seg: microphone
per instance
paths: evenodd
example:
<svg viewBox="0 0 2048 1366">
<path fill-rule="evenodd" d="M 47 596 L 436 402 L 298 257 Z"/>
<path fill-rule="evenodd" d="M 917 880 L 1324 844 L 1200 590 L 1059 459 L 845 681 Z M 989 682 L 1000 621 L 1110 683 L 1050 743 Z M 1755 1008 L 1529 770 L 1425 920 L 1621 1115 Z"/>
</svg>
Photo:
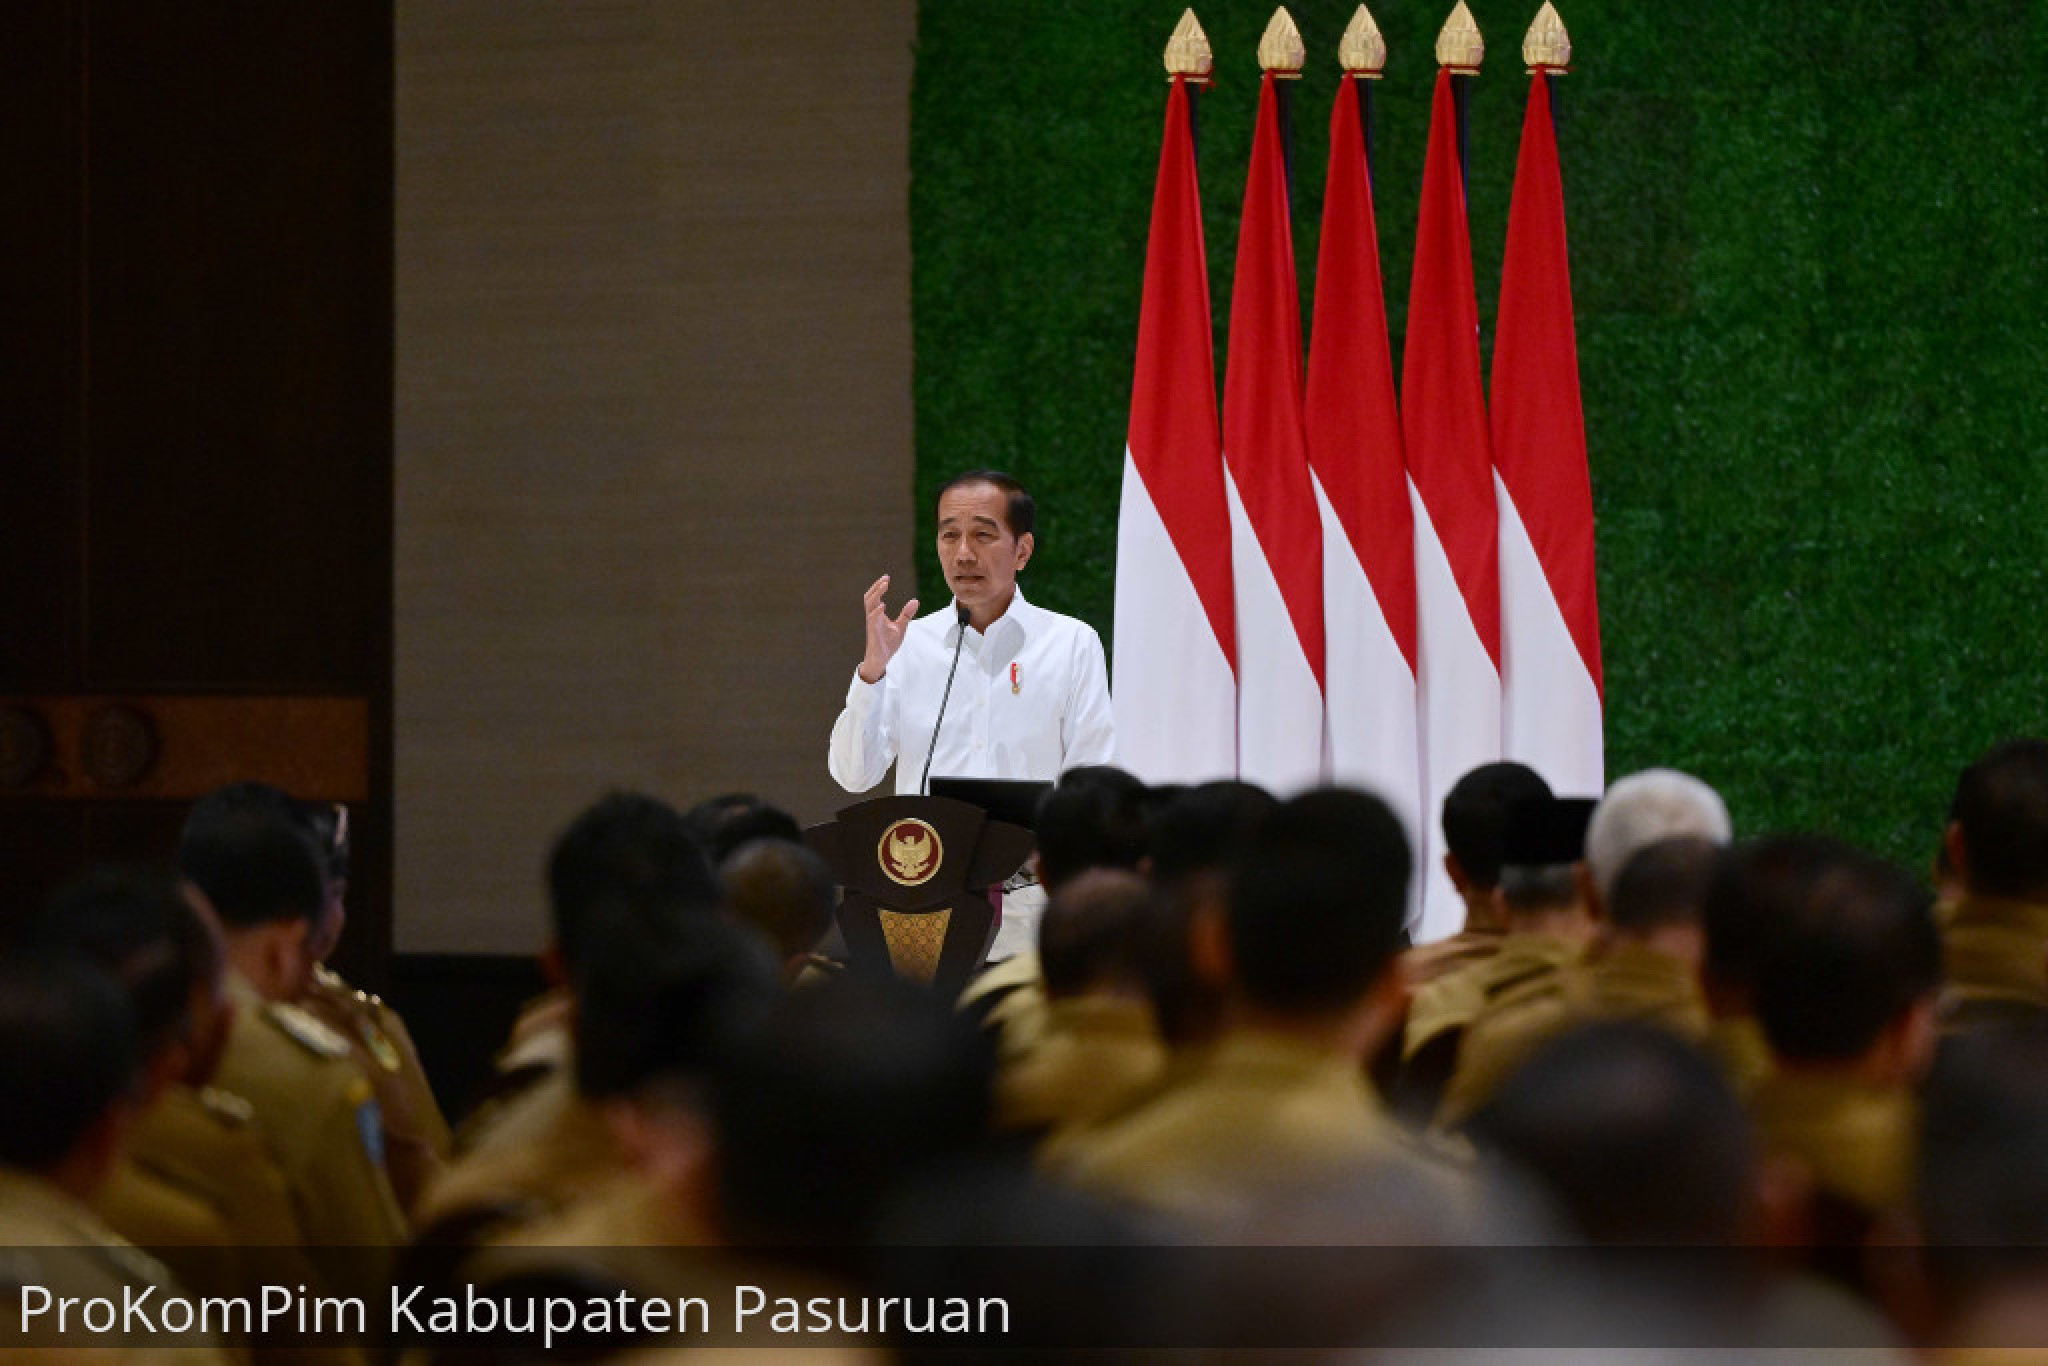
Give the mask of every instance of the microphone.
<svg viewBox="0 0 2048 1366">
<path fill-rule="evenodd" d="M 958 626 L 955 648 L 926 760 L 921 777 L 919 791 L 921 795 L 929 795 L 929 776 L 939 732 L 957 669 L 966 630 L 971 620 L 971 613 L 968 605 L 956 603 Z"/>
</svg>

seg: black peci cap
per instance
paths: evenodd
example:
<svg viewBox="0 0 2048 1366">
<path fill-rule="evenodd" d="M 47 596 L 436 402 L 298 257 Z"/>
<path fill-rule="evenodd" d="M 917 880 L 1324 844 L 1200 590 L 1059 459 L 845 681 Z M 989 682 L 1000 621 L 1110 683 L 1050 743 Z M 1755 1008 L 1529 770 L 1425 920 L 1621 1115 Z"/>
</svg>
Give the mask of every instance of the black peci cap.
<svg viewBox="0 0 2048 1366">
<path fill-rule="evenodd" d="M 1538 867 L 1572 864 L 1582 859 L 1587 830 L 1597 799 L 1548 797 L 1516 802 L 1510 807 L 1504 833 L 1502 862 L 1506 866 Z"/>
</svg>

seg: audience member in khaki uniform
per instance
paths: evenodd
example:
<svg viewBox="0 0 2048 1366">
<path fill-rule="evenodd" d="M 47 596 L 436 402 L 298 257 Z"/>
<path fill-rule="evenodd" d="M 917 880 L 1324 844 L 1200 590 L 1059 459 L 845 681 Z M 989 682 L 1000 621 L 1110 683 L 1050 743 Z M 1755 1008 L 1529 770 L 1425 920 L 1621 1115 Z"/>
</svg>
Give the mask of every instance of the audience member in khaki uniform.
<svg viewBox="0 0 2048 1366">
<path fill-rule="evenodd" d="M 797 841 L 775 837 L 760 837 L 737 846 L 718 867 L 725 888 L 729 913 L 739 923 L 752 928 L 774 946 L 786 984 L 812 984 L 837 970 L 835 965 L 816 951 L 831 929 L 837 889 L 831 871 L 817 854 Z"/>
<path fill-rule="evenodd" d="M 1148 790 L 1142 780 L 1111 765 L 1080 765 L 1066 771 L 1040 801 L 1033 821 L 1037 843 L 1031 862 L 1032 875 L 1049 901 L 1072 879 L 1091 869 L 1137 870 L 1147 853 Z M 1048 1000 L 1041 954 L 1028 949 L 991 965 L 963 990 L 958 1007 L 996 1040 L 1001 1057 L 1022 1057 L 1037 1047 L 1048 1029 Z"/>
<path fill-rule="evenodd" d="M 1942 917 L 1945 984 L 1940 1002 L 1943 1025 L 1952 1029 L 2048 1007 L 2048 740 L 2015 738 L 1996 746 L 1962 772 L 1944 836 L 1944 851 L 1963 892 Z"/>
<path fill-rule="evenodd" d="M 1718 854 L 1717 846 L 1702 838 L 1682 836 L 1660 841 L 1636 853 L 1615 882 L 1595 939 L 1585 956 L 1517 1001 L 1484 1018 L 1468 1036 L 1459 1075 L 1468 1112 L 1482 1106 L 1509 1074 L 1545 1040 L 1575 1026 L 1593 1021 L 1626 1020 L 1656 1026 L 1694 1043 L 1703 1042 L 1709 1024 L 1697 974 L 1705 946 L 1699 918 Z"/>
<path fill-rule="evenodd" d="M 581 813 L 557 841 L 547 866 L 553 933 L 542 966 L 566 993 L 545 1026 L 527 1034 L 529 1053 L 543 1040 L 570 1065 L 550 1064 L 535 1083 L 503 1102 L 482 1130 L 465 1129 L 466 1146 L 425 1191 L 417 1213 L 422 1241 L 457 1248 L 499 1237 L 513 1225 L 550 1216 L 606 1183 L 622 1169 L 624 1155 L 598 1106 L 579 1090 L 579 1077 L 589 1069 L 579 1032 L 589 970 L 599 945 L 666 944 L 692 917 L 719 918 L 722 891 L 705 853 L 675 808 L 650 796 L 617 792 Z"/>
<path fill-rule="evenodd" d="M 1778 837 L 1739 848 L 1731 860 L 1749 901 L 1765 919 L 1755 981 L 1756 1012 L 1776 1058 L 1776 1068 L 1747 1099 L 1761 1145 L 1807 1188 L 1806 1219 L 1816 1246 L 1855 1245 L 1878 1218 L 1902 1209 L 1908 1196 L 1915 1115 L 1914 1088 L 1932 1057 L 1934 998 L 1940 980 L 1938 939 L 1927 894 L 1900 870 L 1838 842 L 1815 837 Z"/>
<path fill-rule="evenodd" d="M 1036 1136 L 1091 1123 L 1158 1079 L 1168 1058 L 1146 990 L 1141 961 L 1151 920 L 1151 886 L 1134 873 L 1096 868 L 1066 881 L 1049 901 L 1038 930 L 1048 1001 L 1044 1033 L 1027 1051 L 1000 1059 L 996 1084 L 997 1128 Z"/>
<path fill-rule="evenodd" d="M 1581 957 L 1597 928 L 1593 909 L 1587 904 L 1579 864 L 1593 801 L 1550 797 L 1519 803 L 1511 809 L 1505 830 L 1501 876 L 1494 894 L 1498 911 L 1508 927 L 1496 953 L 1464 970 L 1478 996 L 1478 1010 L 1465 1028 L 1437 1117 L 1441 1127 L 1453 1130 L 1472 1114 L 1514 1061 L 1527 1034 L 1562 1009 L 1563 970 Z"/>
<path fill-rule="evenodd" d="M 1398 1023 L 1403 992 L 1395 963 L 1405 911 L 1411 859 L 1398 821 L 1377 797 L 1332 788 L 1307 794 L 1274 809 L 1231 871 L 1225 934 L 1232 981 L 1228 1023 L 1221 1039 L 1176 1085 L 1139 1107 L 1080 1136 L 1056 1154 L 1054 1174 L 1088 1191 L 1182 1218 L 1207 1235 L 1238 1224 L 1283 1192 L 1398 1156 L 1405 1136 L 1365 1080 L 1364 1063 Z"/>
<path fill-rule="evenodd" d="M 311 977 L 326 891 L 315 848 L 302 829 L 275 815 L 238 806 L 218 812 L 202 801 L 188 819 L 179 847 L 179 866 L 210 902 L 225 927 L 229 998 L 236 1012 L 216 1079 L 222 1088 L 248 1101 L 267 1151 L 284 1175 L 309 1255 L 331 1293 L 381 1299 L 407 1227 L 381 1161 L 382 1128 L 372 1088 L 354 1063 L 347 1042 L 293 1003 L 302 997 Z"/>
<path fill-rule="evenodd" d="M 0 1273 L 0 1355 L 60 1363 L 176 1361 L 205 1366 L 224 1360 L 211 1339 L 196 1333 L 182 1339 L 95 1338 L 80 1334 L 75 1316 L 68 1334 L 59 1337 L 28 1288 L 37 1286 L 53 1297 L 109 1298 L 118 1305 L 128 1292 L 154 1291 L 157 1298 L 187 1293 L 163 1267 L 110 1229 L 89 1208 L 117 1161 L 135 1101 L 141 1067 L 136 1012 L 124 990 L 76 950 L 13 948 L 0 955 L 0 1246 L 10 1250 Z"/>
<path fill-rule="evenodd" d="M 2048 1021 L 2039 1015 L 1944 1040 L 1926 1084 L 1914 1180 L 1915 1226 L 1903 1241 L 1918 1244 L 1918 1277 L 1909 1294 L 1893 1294 L 1891 1306 L 1932 1361 L 1945 1363 L 2035 1360 L 2048 1339 L 2048 1165 L 2041 1157 L 2048 1149 Z"/>
<path fill-rule="evenodd" d="M 408 1029 L 399 1015 L 374 994 L 359 990 L 324 965 L 317 966 L 308 993 L 296 1004 L 344 1040 L 359 1071 L 372 1083 L 384 1132 L 385 1165 L 401 1208 L 411 1208 L 424 1186 L 446 1160 L 452 1145 L 451 1134 Z"/>
</svg>

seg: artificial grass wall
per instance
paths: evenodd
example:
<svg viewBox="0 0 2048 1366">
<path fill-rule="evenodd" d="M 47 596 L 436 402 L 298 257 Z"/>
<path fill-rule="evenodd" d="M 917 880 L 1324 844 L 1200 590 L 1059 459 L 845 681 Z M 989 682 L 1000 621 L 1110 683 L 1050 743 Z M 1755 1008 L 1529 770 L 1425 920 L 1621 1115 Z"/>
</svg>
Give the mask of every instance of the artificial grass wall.
<svg viewBox="0 0 2048 1366">
<path fill-rule="evenodd" d="M 1721 788 L 1741 830 L 1826 829 L 1924 867 L 1960 765 L 2005 734 L 2048 732 L 2048 278 L 2048 6 L 2017 0 L 1642 4 L 1637 0 L 1564 0 L 1576 69 L 1558 82 L 1560 131 L 1598 545 L 1610 774 L 1673 763 Z M 1181 5 L 923 0 L 913 110 L 913 227 L 919 509 L 947 474 L 981 463 L 1014 470 L 1041 498 L 1040 551 L 1025 579 L 1034 601 L 1087 618 L 1111 639 L 1116 514 L 1147 227 L 1166 96 L 1160 54 Z M 1391 53 L 1374 101 L 1375 208 L 1398 368 L 1438 27 L 1450 0 L 1382 0 L 1372 6 Z M 1261 0 L 1214 0 L 1197 11 L 1216 48 L 1216 86 L 1200 98 L 1197 127 L 1221 378 L 1238 216 L 1257 92 L 1256 42 L 1272 10 Z M 1471 0 L 1490 51 L 1471 99 L 1469 195 L 1482 328 L 1489 350 L 1516 147 L 1527 88 L 1519 44 L 1539 0 Z M 1310 59 L 1294 96 L 1295 233 L 1305 319 L 1312 295 L 1337 41 L 1355 0 L 1292 4 Z M 930 537 L 919 534 L 922 581 L 939 583 Z"/>
</svg>

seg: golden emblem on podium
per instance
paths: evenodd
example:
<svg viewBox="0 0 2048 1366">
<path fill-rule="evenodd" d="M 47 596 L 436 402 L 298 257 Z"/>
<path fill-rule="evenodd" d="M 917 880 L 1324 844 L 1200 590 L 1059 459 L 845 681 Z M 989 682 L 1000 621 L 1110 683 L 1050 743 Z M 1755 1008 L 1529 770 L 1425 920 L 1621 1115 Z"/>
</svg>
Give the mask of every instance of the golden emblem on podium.
<svg viewBox="0 0 2048 1366">
<path fill-rule="evenodd" d="M 936 875 L 943 858 L 942 843 L 936 830 L 924 820 L 906 818 L 893 823 L 884 830 L 878 846 L 878 860 L 883 873 L 899 885 L 917 887 Z"/>
</svg>

